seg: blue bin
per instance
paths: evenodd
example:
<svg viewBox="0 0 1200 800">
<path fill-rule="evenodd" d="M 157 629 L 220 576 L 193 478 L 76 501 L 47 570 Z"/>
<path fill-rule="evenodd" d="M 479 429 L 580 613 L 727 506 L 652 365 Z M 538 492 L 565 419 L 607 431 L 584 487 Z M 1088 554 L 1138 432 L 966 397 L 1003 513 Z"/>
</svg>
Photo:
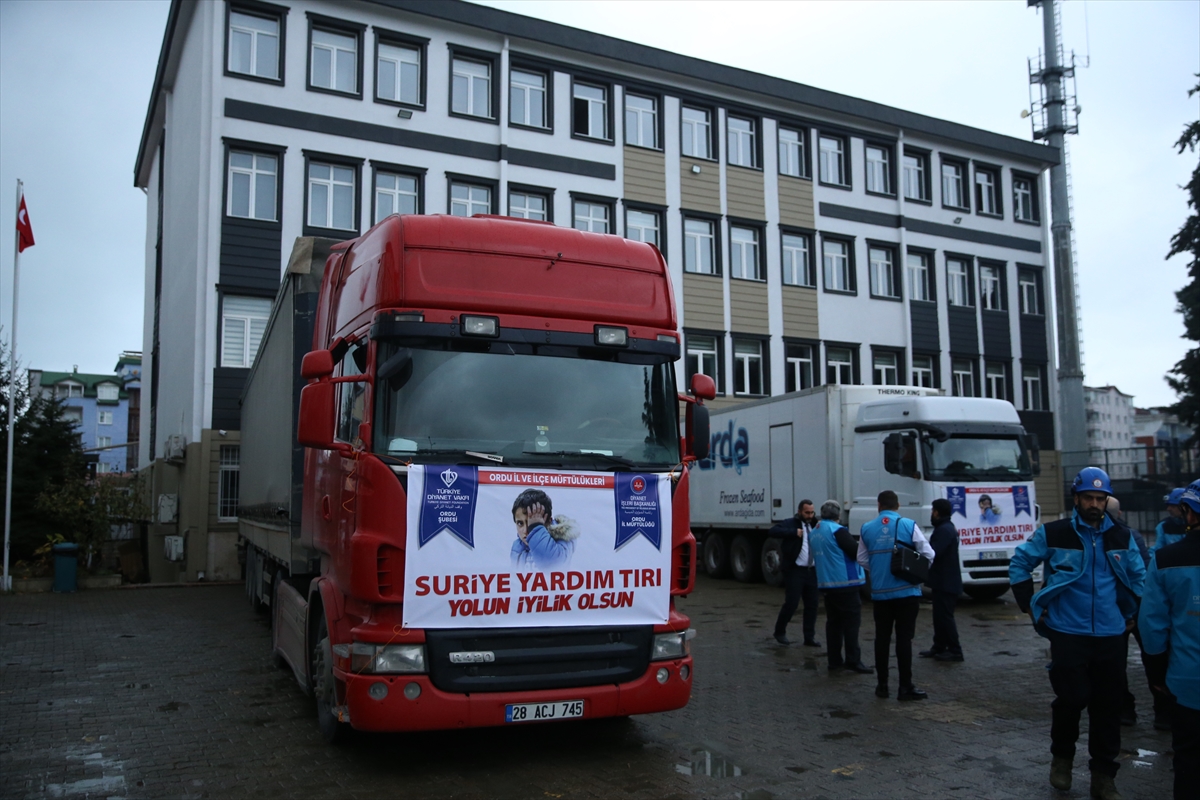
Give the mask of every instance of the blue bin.
<svg viewBox="0 0 1200 800">
<path fill-rule="evenodd" d="M 77 591 L 77 557 L 78 545 L 74 543 L 61 543 L 53 546 L 54 562 L 54 575 L 53 592 L 69 593 Z"/>
</svg>

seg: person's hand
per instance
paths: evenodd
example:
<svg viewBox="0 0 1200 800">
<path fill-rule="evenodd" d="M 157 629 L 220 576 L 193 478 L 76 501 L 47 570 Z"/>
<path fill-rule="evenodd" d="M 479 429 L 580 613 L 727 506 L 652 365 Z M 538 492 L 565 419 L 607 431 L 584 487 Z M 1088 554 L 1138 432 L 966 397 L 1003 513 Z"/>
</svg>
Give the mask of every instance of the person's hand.
<svg viewBox="0 0 1200 800">
<path fill-rule="evenodd" d="M 527 526 L 527 531 L 537 525 L 545 525 L 547 521 L 547 516 L 545 508 L 539 503 L 535 503 L 528 509 L 526 514 Z"/>
<path fill-rule="evenodd" d="M 1133 630 L 1136 625 L 1136 618 L 1131 618 L 1126 621 L 1125 633 L 1129 633 Z"/>
</svg>

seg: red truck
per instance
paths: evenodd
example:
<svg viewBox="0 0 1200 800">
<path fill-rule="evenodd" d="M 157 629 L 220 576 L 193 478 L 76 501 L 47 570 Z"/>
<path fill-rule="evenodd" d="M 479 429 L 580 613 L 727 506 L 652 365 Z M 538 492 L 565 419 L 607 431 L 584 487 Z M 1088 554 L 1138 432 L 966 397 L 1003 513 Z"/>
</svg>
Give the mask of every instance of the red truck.
<svg viewBox="0 0 1200 800">
<path fill-rule="evenodd" d="M 333 742 L 350 730 L 411 731 L 640 714 L 681 708 L 691 696 L 690 620 L 673 606 L 694 587 L 697 548 L 689 526 L 688 464 L 707 455 L 709 380 L 700 375 L 688 396 L 677 394 L 674 374 L 681 346 L 669 273 L 659 250 L 647 244 L 512 218 L 433 216 L 390 216 L 353 241 L 298 238 L 242 398 L 239 534 L 249 598 L 271 611 L 274 655 L 315 698 L 321 732 Z"/>
</svg>

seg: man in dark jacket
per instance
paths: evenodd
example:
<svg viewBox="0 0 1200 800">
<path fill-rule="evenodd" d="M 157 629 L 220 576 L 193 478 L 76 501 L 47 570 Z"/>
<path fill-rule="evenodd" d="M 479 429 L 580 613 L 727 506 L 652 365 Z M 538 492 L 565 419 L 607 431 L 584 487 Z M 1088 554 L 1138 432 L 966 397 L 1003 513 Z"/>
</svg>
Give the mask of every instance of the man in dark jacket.
<svg viewBox="0 0 1200 800">
<path fill-rule="evenodd" d="M 802 598 L 804 603 L 803 622 L 804 646 L 819 647 L 820 643 L 814 638 L 819 598 L 818 586 L 809 537 L 816 520 L 814 504 L 805 498 L 799 505 L 795 516 L 774 526 L 768 531 L 768 535 L 781 539 L 780 546 L 781 566 L 785 590 L 785 599 L 775 624 L 774 637 L 779 643 L 786 645 L 791 644 L 786 635 L 786 628 Z"/>
<path fill-rule="evenodd" d="M 921 652 L 919 656 L 938 660 L 958 662 L 964 661 L 954 616 L 957 600 L 962 591 L 961 568 L 959 558 L 959 535 L 952 521 L 952 504 L 946 499 L 937 499 L 932 502 L 931 524 L 933 528 L 930 543 L 936 555 L 926 583 L 932 591 L 932 600 L 934 636 L 932 648 Z"/>
</svg>

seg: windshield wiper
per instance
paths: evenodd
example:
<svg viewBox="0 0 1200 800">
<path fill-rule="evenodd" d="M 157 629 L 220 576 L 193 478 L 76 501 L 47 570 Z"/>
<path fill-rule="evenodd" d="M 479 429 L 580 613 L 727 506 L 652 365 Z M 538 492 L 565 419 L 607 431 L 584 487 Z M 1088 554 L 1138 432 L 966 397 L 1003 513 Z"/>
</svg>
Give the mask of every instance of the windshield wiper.
<svg viewBox="0 0 1200 800">
<path fill-rule="evenodd" d="M 460 448 L 421 448 L 414 451 L 409 451 L 401 453 L 388 453 L 393 456 L 407 455 L 420 456 L 435 456 L 446 455 L 461 456 L 494 463 L 504 463 L 504 457 L 498 454 L 467 450 Z"/>
<path fill-rule="evenodd" d="M 562 457 L 567 456 L 586 458 L 597 458 L 632 469 L 638 469 L 638 463 L 624 457 L 601 452 L 575 450 L 571 451 L 561 450 L 559 451 L 522 451 L 523 455 L 550 456 Z"/>
</svg>

